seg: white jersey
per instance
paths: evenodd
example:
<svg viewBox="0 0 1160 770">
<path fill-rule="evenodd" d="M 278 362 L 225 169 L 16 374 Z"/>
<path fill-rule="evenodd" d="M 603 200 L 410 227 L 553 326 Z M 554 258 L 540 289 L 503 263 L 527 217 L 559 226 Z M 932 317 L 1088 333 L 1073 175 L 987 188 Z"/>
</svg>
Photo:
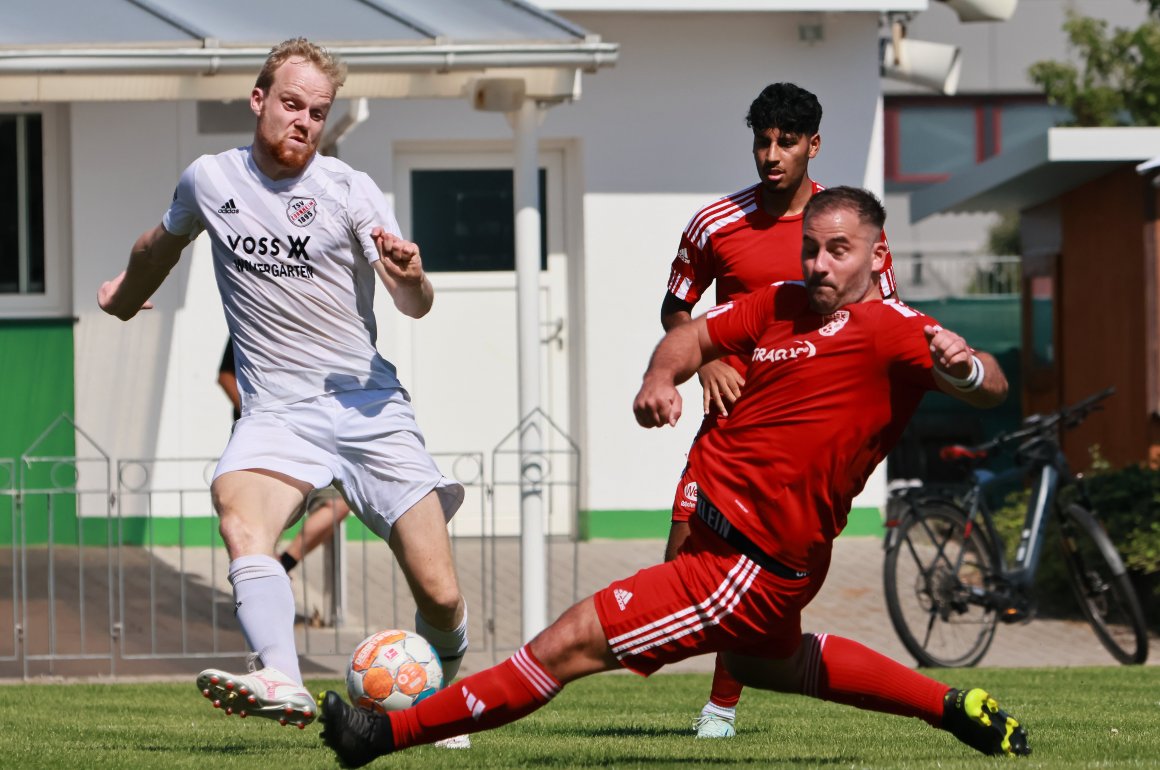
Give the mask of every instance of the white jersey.
<svg viewBox="0 0 1160 770">
<path fill-rule="evenodd" d="M 379 258 L 370 231 L 376 226 L 399 236 L 399 227 L 382 194 L 369 176 L 332 157 L 316 156 L 298 178 L 273 181 L 257 168 L 249 146 L 198 158 L 183 173 L 162 224 L 169 233 L 194 237 L 204 228 L 211 234 L 215 273 L 235 351 L 237 377 L 245 412 L 261 406 L 290 403 L 328 392 L 399 387 L 395 367 L 377 353 L 373 297 L 377 276 L 372 263 Z"/>
</svg>

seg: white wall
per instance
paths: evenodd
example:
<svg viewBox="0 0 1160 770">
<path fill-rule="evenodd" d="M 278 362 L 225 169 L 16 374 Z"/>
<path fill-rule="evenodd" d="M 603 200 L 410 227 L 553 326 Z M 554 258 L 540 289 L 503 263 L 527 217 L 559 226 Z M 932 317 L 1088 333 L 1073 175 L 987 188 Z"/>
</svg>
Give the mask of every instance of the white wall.
<svg viewBox="0 0 1160 770">
<path fill-rule="evenodd" d="M 582 505 L 597 509 L 656 509 L 670 506 L 674 485 L 699 418 L 699 387 L 685 386 L 688 414 L 676 430 L 643 431 L 632 421 L 631 402 L 651 350 L 661 336 L 659 309 L 680 231 L 700 204 L 755 182 L 745 115 L 750 102 L 767 83 L 788 79 L 816 92 L 823 103 L 822 150 L 810 171 L 821 183 L 881 185 L 877 14 L 826 14 L 824 44 L 798 43 L 796 14 L 572 14 L 571 19 L 621 46 L 617 67 L 584 76 L 581 102 L 550 108 L 542 125 L 542 141 L 565 145 L 571 185 L 584 191 L 581 202 L 565 216 L 582 218 L 570 242 L 568 259 L 579 261 L 584 284 L 571 290 L 586 303 L 572 310 L 581 359 L 574 375 L 571 433 L 581 439 L 587 476 Z M 181 169 L 197 155 L 248 142 L 248 136 L 197 136 L 194 105 L 74 105 L 73 132 L 77 336 L 78 422 L 115 456 L 213 456 L 221 450 L 229 430 L 228 407 L 214 381 L 226 331 L 203 244 L 195 246 L 156 297 L 158 308 L 125 325 L 98 312 L 94 300 L 98 282 L 122 269 L 133 238 L 159 221 Z M 470 142 L 510 142 L 511 130 L 502 116 L 472 112 L 465 101 L 373 102 L 370 119 L 341 145 L 340 157 L 369 173 L 392 196 L 394 143 L 445 142 L 448 152 Z M 470 418 L 474 405 L 467 381 L 460 401 L 428 406 L 416 392 L 416 410 L 436 408 Z M 383 307 L 380 339 L 390 339 L 398 317 Z"/>
<path fill-rule="evenodd" d="M 196 241 L 153 299 L 154 306 L 126 324 L 101 312 L 96 303 L 97 286 L 123 269 L 136 236 L 160 223 L 182 169 L 200 154 L 219 151 L 247 140 L 243 136 L 198 137 L 194 104 L 97 103 L 72 105 L 74 305 L 79 320 L 76 327 L 76 415 L 78 424 L 115 459 L 146 457 L 213 457 L 221 452 L 230 431 L 230 406 L 215 380 L 227 333 L 213 278 L 207 238 Z"/>
<path fill-rule="evenodd" d="M 645 431 L 634 426 L 630 408 L 649 354 L 661 335 L 659 313 L 669 269 L 684 225 L 701 204 L 756 182 L 745 115 L 751 101 L 765 85 L 781 80 L 793 81 L 815 92 L 823 104 L 822 150 L 810 172 L 826 184 L 861 184 L 880 175 L 880 164 L 867 160 L 881 143 L 872 140 L 878 93 L 876 14 L 836 14 L 825 17 L 825 44 L 811 46 L 797 42 L 796 14 L 570 14 L 579 25 L 621 45 L 617 67 L 584 79 L 584 97 L 578 104 L 553 111 L 544 130 L 583 136 L 586 195 L 584 214 L 588 308 L 585 322 L 587 361 L 581 373 L 587 397 L 587 506 L 596 509 L 668 508 L 690 442 L 699 422 L 700 392 L 695 382 L 685 385 L 686 415 L 676 430 Z"/>
</svg>

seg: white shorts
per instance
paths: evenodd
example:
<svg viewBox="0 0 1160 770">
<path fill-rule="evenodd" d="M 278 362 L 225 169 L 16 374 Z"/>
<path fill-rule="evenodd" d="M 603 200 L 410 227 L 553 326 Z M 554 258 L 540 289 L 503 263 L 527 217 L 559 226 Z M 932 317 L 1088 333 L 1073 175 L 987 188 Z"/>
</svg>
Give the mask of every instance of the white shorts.
<svg viewBox="0 0 1160 770">
<path fill-rule="evenodd" d="M 359 519 L 386 541 L 396 520 L 433 489 L 437 492 L 446 520 L 450 520 L 465 499 L 462 485 L 443 476 L 426 448 L 405 389 L 382 389 L 325 394 L 291 404 L 249 412 L 236 423 L 230 439 L 214 473 L 214 479 L 230 471 L 261 469 L 274 471 L 306 482 L 319 489 L 335 483 Z"/>
</svg>

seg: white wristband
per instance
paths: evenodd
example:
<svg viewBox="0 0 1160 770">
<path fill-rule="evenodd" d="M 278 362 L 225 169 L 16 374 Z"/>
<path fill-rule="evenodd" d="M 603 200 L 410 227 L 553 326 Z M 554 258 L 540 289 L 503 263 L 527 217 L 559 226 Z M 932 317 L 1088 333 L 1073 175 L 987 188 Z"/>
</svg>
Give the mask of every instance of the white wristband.
<svg viewBox="0 0 1160 770">
<path fill-rule="evenodd" d="M 976 356 L 972 354 L 972 369 L 969 375 L 965 378 L 961 378 L 955 377 L 937 367 L 934 369 L 937 374 L 958 390 L 962 392 L 971 392 L 977 390 L 981 385 L 983 381 L 985 373 L 984 367 L 980 359 Z"/>
</svg>

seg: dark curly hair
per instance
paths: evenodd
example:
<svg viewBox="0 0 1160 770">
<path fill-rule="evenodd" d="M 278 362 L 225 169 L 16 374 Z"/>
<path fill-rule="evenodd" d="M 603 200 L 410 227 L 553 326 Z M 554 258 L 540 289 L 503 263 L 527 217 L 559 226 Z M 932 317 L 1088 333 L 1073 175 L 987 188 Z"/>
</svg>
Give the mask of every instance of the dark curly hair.
<svg viewBox="0 0 1160 770">
<path fill-rule="evenodd" d="M 756 135 L 774 127 L 782 132 L 803 136 L 811 136 L 818 133 L 822 115 L 822 107 L 814 94 L 792 83 L 776 83 L 766 86 L 751 104 L 746 119 L 747 124 Z"/>
<path fill-rule="evenodd" d="M 881 231 L 886 219 L 886 212 L 880 200 L 871 192 L 861 188 L 846 186 L 838 186 L 821 190 L 811 197 L 804 208 L 803 219 L 807 220 L 814 215 L 840 208 L 847 208 L 855 212 L 862 223 L 871 224 L 877 231 Z"/>
</svg>

